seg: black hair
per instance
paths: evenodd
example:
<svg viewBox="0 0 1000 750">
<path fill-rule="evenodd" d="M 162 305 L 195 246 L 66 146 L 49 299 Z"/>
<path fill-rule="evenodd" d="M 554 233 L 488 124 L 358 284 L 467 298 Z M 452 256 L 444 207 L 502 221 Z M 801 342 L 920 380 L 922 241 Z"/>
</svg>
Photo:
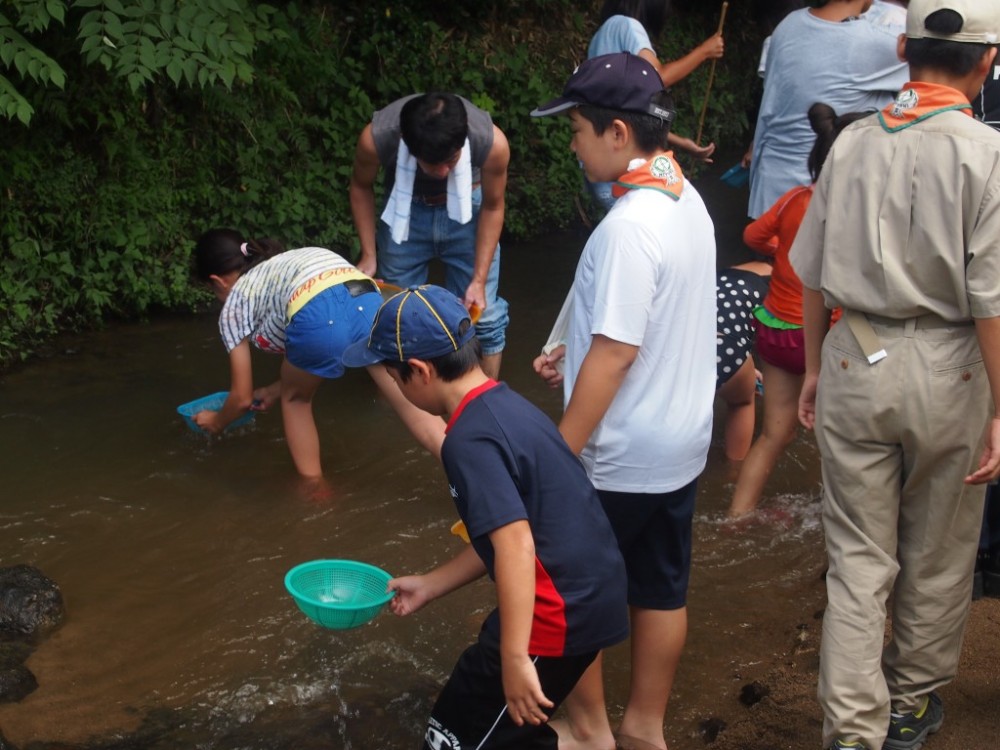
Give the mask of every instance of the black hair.
<svg viewBox="0 0 1000 750">
<path fill-rule="evenodd" d="M 402 106 L 400 114 L 400 126 L 402 139 L 413 156 L 430 164 L 441 164 L 446 162 L 463 146 L 468 134 L 467 114 L 461 99 L 452 93 L 429 92 L 412 98 Z"/>
<path fill-rule="evenodd" d="M 988 44 L 961 42 L 934 38 L 914 39 L 906 38 L 904 55 L 912 69 L 924 68 L 941 71 L 954 76 L 964 76 L 972 72 L 990 48 Z M 951 9 L 944 9 L 933 12 L 925 18 L 924 26 L 927 30 L 939 34 L 952 34 L 961 31 L 964 23 L 961 15 Z"/>
<path fill-rule="evenodd" d="M 214 274 L 219 276 L 237 271 L 241 274 L 259 263 L 285 251 L 283 245 L 276 240 L 267 238 L 261 239 L 248 239 L 234 229 L 216 228 L 206 232 L 197 240 L 193 256 L 195 278 L 207 283 Z"/>
<path fill-rule="evenodd" d="M 665 26 L 669 4 L 669 0 L 605 0 L 600 13 L 600 23 L 602 24 L 614 15 L 623 15 L 636 19 L 644 28 L 651 41 L 657 39 Z"/>
<path fill-rule="evenodd" d="M 871 114 L 870 112 L 851 112 L 838 116 L 832 107 L 824 103 L 814 103 L 808 111 L 808 116 L 811 127 L 816 134 L 816 138 L 808 158 L 808 168 L 813 181 L 817 180 L 831 148 L 838 135 L 850 124 Z"/>
<path fill-rule="evenodd" d="M 482 355 L 482 347 L 477 337 L 475 335 L 458 350 L 427 360 L 434 368 L 441 380 L 451 382 L 463 376 L 481 363 Z M 404 383 L 409 382 L 413 372 L 412 366 L 406 361 L 387 360 L 383 363 L 397 372 Z M 463 335 L 472 324 L 467 318 L 459 325 L 459 334 Z"/>
<path fill-rule="evenodd" d="M 631 111 L 625 111 L 583 104 L 577 108 L 581 116 L 592 124 L 595 133 L 599 136 L 617 119 L 625 122 L 631 129 L 637 145 L 641 151 L 650 152 L 668 148 L 668 138 L 672 121 L 651 114 Z M 660 108 L 674 112 L 674 107 L 672 96 L 668 90 L 664 90 L 652 97 L 651 102 Z"/>
</svg>

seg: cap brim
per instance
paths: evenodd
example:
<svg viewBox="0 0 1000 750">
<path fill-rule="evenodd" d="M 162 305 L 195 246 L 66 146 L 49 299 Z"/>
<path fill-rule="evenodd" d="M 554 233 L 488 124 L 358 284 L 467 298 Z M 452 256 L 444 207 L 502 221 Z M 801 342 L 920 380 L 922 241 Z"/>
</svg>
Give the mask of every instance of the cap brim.
<svg viewBox="0 0 1000 750">
<path fill-rule="evenodd" d="M 382 362 L 385 358 L 368 348 L 368 338 L 365 339 L 355 342 L 347 347 L 343 352 L 341 359 L 344 366 L 354 368 L 365 367 Z"/>
<path fill-rule="evenodd" d="M 533 117 L 539 117 L 557 114 L 579 105 L 579 102 L 569 100 L 563 97 L 560 97 L 538 107 L 529 114 Z"/>
</svg>

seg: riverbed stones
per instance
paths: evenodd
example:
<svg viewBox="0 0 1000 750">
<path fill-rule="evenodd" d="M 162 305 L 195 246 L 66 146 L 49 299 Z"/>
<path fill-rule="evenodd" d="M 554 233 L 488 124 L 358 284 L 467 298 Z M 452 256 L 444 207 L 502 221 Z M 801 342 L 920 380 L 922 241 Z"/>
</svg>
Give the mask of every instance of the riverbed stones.
<svg viewBox="0 0 1000 750">
<path fill-rule="evenodd" d="M 65 611 L 61 593 L 56 583 L 41 573 L 38 569 L 28 565 L 19 565 L 0 569 L 0 631 L 31 638 L 47 634 L 60 625 L 65 617 Z"/>
<path fill-rule="evenodd" d="M 25 664 L 39 638 L 51 632 L 64 621 L 65 611 L 61 593 L 56 583 L 29 564 L 0 568 L 0 702 L 19 702 L 38 687 L 37 680 Z M 11 748 L 0 734 L 0 750 Z"/>
<path fill-rule="evenodd" d="M 37 680 L 31 671 L 21 663 L 4 669 L 0 669 L 0 702 L 18 702 L 35 690 L 38 686 Z"/>
</svg>

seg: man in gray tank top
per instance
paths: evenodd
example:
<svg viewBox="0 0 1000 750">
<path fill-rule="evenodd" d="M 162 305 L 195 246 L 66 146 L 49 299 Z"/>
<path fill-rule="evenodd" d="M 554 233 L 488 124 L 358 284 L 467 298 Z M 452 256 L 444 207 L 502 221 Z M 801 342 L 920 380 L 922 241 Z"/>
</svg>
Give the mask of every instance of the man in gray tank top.
<svg viewBox="0 0 1000 750">
<path fill-rule="evenodd" d="M 377 111 L 358 139 L 350 186 L 351 210 L 361 249 L 358 269 L 405 289 L 427 282 L 429 262 L 436 258 L 445 266 L 444 286 L 459 297 L 470 310 L 484 353 L 484 370 L 492 377 L 497 377 L 509 319 L 507 302 L 497 295 L 500 253 L 499 242 L 504 218 L 509 146 L 504 133 L 493 123 L 489 114 L 456 94 L 430 93 L 406 96 Z M 383 207 L 376 212 L 375 182 L 381 167 L 383 174 Z"/>
</svg>

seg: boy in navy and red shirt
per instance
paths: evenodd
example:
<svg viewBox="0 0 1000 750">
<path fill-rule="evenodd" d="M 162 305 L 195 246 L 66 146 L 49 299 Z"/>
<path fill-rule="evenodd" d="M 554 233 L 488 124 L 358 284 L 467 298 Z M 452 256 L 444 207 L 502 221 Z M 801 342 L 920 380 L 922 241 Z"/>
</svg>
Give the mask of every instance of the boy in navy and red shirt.
<svg viewBox="0 0 1000 750">
<path fill-rule="evenodd" d="M 458 298 L 440 287 L 422 286 L 394 295 L 378 311 L 369 338 L 346 349 L 343 360 L 348 367 L 383 363 L 409 401 L 430 413 L 450 416 L 441 455 L 454 501 L 472 543 L 453 559 L 426 574 L 393 579 L 388 586 L 398 594 L 390 603 L 395 614 L 405 615 L 487 573 L 496 583 L 498 606 L 485 621 L 477 643 L 465 650 L 434 706 L 424 741 L 424 748 L 558 748 L 557 735 L 546 722 L 601 650 L 624 640 L 628 633 L 625 568 L 611 527 L 583 467 L 545 414 L 501 383 L 486 377 L 480 366 L 480 349 L 467 310 Z"/>
</svg>

